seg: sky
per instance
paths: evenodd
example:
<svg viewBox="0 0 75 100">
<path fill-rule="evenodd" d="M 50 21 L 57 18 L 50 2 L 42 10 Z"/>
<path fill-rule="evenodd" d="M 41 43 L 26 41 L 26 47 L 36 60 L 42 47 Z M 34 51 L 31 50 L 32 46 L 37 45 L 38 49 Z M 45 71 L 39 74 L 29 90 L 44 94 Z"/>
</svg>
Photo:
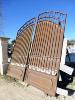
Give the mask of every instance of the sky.
<svg viewBox="0 0 75 100">
<path fill-rule="evenodd" d="M 38 15 L 39 14 L 46 11 L 53 10 L 63 11 L 63 12 L 67 13 L 67 19 L 65 31 L 64 36 L 65 34 L 65 38 L 71 39 L 75 39 L 75 0 L 2 0 L 3 6 L 3 35 L 11 39 L 15 39 L 16 37 L 17 32 L 18 30 L 25 22 L 34 17 L 37 17 Z"/>
</svg>

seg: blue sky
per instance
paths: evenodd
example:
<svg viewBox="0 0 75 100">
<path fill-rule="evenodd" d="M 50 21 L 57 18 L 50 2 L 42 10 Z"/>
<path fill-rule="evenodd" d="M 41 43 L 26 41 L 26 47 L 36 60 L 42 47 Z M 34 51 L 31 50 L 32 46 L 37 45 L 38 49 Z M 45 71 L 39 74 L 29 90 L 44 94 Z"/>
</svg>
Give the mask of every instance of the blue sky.
<svg viewBox="0 0 75 100">
<path fill-rule="evenodd" d="M 38 15 L 39 14 L 45 11 L 54 10 L 63 11 L 67 13 L 67 21 L 65 33 L 65 37 L 69 39 L 75 39 L 75 0 L 2 0 L 3 2 L 3 31 L 4 35 L 12 39 L 16 38 L 17 31 L 25 22 L 33 17 L 37 17 Z"/>
</svg>

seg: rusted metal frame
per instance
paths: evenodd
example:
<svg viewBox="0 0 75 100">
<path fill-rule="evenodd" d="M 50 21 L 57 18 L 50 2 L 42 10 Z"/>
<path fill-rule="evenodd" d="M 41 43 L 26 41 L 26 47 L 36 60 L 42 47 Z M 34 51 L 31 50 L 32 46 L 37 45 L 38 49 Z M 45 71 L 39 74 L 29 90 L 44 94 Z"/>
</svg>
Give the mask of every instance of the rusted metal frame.
<svg viewBox="0 0 75 100">
<path fill-rule="evenodd" d="M 54 95 L 55 94 L 55 91 L 56 89 L 55 89 L 57 85 L 55 85 L 55 83 L 57 84 L 57 77 L 58 75 L 54 76 L 56 81 L 54 82 L 54 81 L 50 75 L 49 77 L 51 77 L 51 79 L 50 80 L 53 81 L 51 82 L 52 84 L 51 86 L 53 86 L 54 83 L 55 88 L 52 89 L 53 92 L 52 92 L 53 94 L 52 95 Z M 25 77 L 27 71 L 26 70 L 27 70 L 27 67 L 25 68 L 25 71 L 24 71 L 25 73 L 24 73 L 23 81 L 24 81 Z M 51 96 L 51 93 L 49 87 L 46 88 L 48 90 L 46 91 L 48 94 L 50 93 Z M 37 87 L 41 88 L 43 91 L 44 87 L 41 87 L 41 85 L 39 86 L 39 85 L 35 85 L 35 83 L 33 85 L 37 86 Z M 40 76 L 39 77 L 38 76 L 36 78 L 39 78 L 39 77 L 43 78 L 41 75 L 44 74 L 39 72 L 38 72 L 38 75 L 39 75 L 39 73 L 40 73 Z M 35 71 L 35 75 L 34 75 L 34 72 L 31 71 L 31 73 L 33 73 L 34 76 L 36 75 L 36 71 Z M 51 51 L 53 53 L 53 55 L 55 54 L 55 51 L 52 51 L 52 48 Z M 41 82 L 46 82 L 46 80 L 42 80 L 42 81 L 40 80 Z M 62 33 L 60 29 L 60 32 L 59 32 L 59 28 L 58 28 L 58 32 L 57 33 L 59 32 L 59 33 Z M 45 28 L 47 28 L 47 26 L 46 25 L 47 25 L 47 23 L 45 23 L 46 24 L 45 26 Z M 58 38 L 60 42 L 60 34 Z M 57 52 L 56 52 L 58 56 L 58 49 L 57 49 Z M 48 76 L 47 77 L 45 75 L 44 78 L 47 78 Z M 35 82 L 37 82 L 37 84 L 39 84 L 39 82 L 37 82 L 37 80 Z M 59 47 L 60 44 L 58 43 L 58 45 L 57 45 Z M 28 59 L 27 59 L 27 64 L 28 64 Z M 32 76 L 29 76 L 29 77 L 33 78 Z M 53 40 L 54 40 L 54 36 L 52 35 L 53 36 Z M 53 47 L 53 43 L 52 43 L 52 47 Z M 51 67 L 53 67 L 53 63 Z M 39 23 L 40 21 L 36 22 Z M 44 20 L 42 20 L 42 23 Z M 39 27 L 42 27 L 39 25 Z M 33 65 L 36 65 L 35 63 Z M 19 36 L 22 35 L 20 34 Z M 30 79 L 29 81 L 32 80 Z M 40 24 L 43 25 L 43 24 Z M 53 25 L 52 25 L 53 28 Z M 59 70 L 59 68 L 58 69 Z M 48 81 L 49 82 L 49 80 Z M 54 24 L 54 23 L 53 23 Z M 56 27 L 55 27 L 56 28 Z M 22 29 L 22 28 L 21 28 Z M 54 29 L 53 29 L 54 30 Z M 47 31 L 47 30 L 46 30 Z M 53 32 L 52 32 L 53 33 Z M 57 38 L 56 38 L 57 39 Z M 56 41 L 56 40 L 55 40 Z M 61 43 L 62 44 L 62 43 Z M 41 45 L 40 45 L 41 46 Z M 61 50 L 62 51 L 62 50 Z M 29 54 L 29 53 L 28 53 Z M 29 55 L 28 55 L 29 56 Z M 52 56 L 53 57 L 53 56 Z M 28 57 L 29 58 L 29 57 Z M 54 57 L 55 58 L 55 57 Z M 36 61 L 36 60 L 35 60 Z M 56 66 L 56 65 L 55 66 Z M 28 70 L 29 70 L 29 69 Z M 45 74 L 46 75 L 46 74 Z M 53 76 L 53 75 L 52 75 Z M 35 78 L 35 77 L 34 77 Z M 34 79 L 33 79 L 34 80 Z M 29 82 L 30 83 L 30 82 Z M 31 83 L 32 84 L 32 83 Z M 45 90 L 44 90 L 45 91 Z"/>
<path fill-rule="evenodd" d="M 59 38 L 59 40 L 60 40 L 60 39 Z M 59 44 L 58 45 L 59 47 Z"/>
</svg>

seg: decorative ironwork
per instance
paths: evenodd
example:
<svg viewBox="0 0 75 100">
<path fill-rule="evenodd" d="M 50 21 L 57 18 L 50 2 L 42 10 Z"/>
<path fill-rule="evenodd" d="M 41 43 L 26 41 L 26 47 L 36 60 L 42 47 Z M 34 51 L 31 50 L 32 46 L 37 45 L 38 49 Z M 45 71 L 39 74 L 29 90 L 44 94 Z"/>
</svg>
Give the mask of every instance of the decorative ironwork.
<svg viewBox="0 0 75 100">
<path fill-rule="evenodd" d="M 65 18 L 67 16 L 59 12 L 55 12 L 51 11 L 52 12 L 46 12 L 39 15 L 38 17 L 35 33 L 31 48 L 31 50 L 29 58 L 29 67 L 27 71 L 25 79 L 26 79 L 28 83 L 44 91 L 46 94 L 51 95 L 55 95 L 55 93 L 57 85 L 58 72 L 59 70 L 61 58 L 62 48 L 64 36 Z M 60 19 L 62 15 L 63 17 L 64 15 L 64 19 Z M 60 21 L 60 25 L 59 23 Z"/>
<path fill-rule="evenodd" d="M 38 18 L 38 22 L 41 21 L 48 20 L 49 22 L 49 20 L 54 23 L 59 24 L 61 27 L 62 28 L 64 29 L 66 24 L 66 20 L 67 14 L 64 13 L 59 11 L 48 11 L 50 12 L 46 12 L 39 14 Z"/>
<path fill-rule="evenodd" d="M 20 79 L 26 81 L 30 84 L 44 91 L 46 94 L 54 96 L 56 91 L 57 83 L 58 74 L 60 65 L 62 49 L 64 36 L 64 33 L 66 21 L 66 17 L 67 15 L 57 11 L 48 11 L 50 12 L 45 12 L 39 15 L 36 23 L 36 19 L 34 18 L 25 23 L 18 31 L 17 33 L 16 42 L 12 56 L 12 59 L 10 65 L 9 64 L 8 75 L 9 75 L 18 79 Z M 32 36 L 33 32 L 34 34 L 33 40 L 32 41 Z M 36 28 L 35 25 L 35 23 L 36 24 Z M 35 33 L 34 31 L 35 29 Z"/>
</svg>

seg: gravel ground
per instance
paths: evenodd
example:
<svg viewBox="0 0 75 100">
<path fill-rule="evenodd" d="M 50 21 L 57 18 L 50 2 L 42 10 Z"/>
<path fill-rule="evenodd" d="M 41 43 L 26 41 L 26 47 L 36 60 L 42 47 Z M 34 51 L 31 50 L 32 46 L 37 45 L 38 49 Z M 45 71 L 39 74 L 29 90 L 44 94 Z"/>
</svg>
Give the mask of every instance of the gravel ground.
<svg viewBox="0 0 75 100">
<path fill-rule="evenodd" d="M 53 97 L 47 96 L 41 91 L 31 86 L 28 86 L 27 88 L 27 84 L 24 84 L 24 85 L 19 82 L 12 79 L 8 77 L 4 76 L 0 76 L 0 100 L 75 100 L 75 96 L 69 96 L 65 97 L 63 96 Z"/>
</svg>

